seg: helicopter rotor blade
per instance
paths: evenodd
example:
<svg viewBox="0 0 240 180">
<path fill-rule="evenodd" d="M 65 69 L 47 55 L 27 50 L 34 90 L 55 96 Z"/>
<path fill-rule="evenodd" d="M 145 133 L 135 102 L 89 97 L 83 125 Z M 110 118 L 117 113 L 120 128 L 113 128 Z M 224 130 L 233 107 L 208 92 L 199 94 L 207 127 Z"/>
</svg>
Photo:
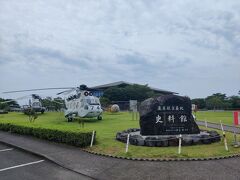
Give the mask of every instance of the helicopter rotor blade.
<svg viewBox="0 0 240 180">
<path fill-rule="evenodd" d="M 0 104 L 3 104 L 15 101 L 16 100 L 11 99 L 13 100 L 11 100 L 0 102 Z"/>
<path fill-rule="evenodd" d="M 35 89 L 21 90 L 13 91 L 9 91 L 1 92 L 5 94 L 10 93 L 24 92 L 31 91 L 35 91 L 50 90 L 65 89 L 71 89 L 74 87 L 63 87 L 59 88 L 45 88 Z"/>
<path fill-rule="evenodd" d="M 28 96 L 24 96 L 14 99 L 13 99 L 6 101 L 0 102 L 0 104 L 2 104 L 15 101 L 27 98 L 31 96 L 32 95 L 26 95 Z"/>
<path fill-rule="evenodd" d="M 64 94 L 62 95 L 66 95 L 74 91 L 75 90 L 77 90 L 77 88 L 72 88 L 68 90 L 67 90 L 57 93 L 57 95 Z"/>
<path fill-rule="evenodd" d="M 19 90 L 13 91 L 9 91 L 1 92 L 5 94 L 12 93 L 24 92 L 33 91 L 37 91 L 48 90 L 52 90 L 65 89 L 67 89 L 61 92 L 57 93 L 57 95 L 64 94 L 62 95 L 66 95 L 74 91 L 74 90 L 78 91 L 76 90 L 81 90 L 95 91 L 99 91 L 99 89 L 95 88 L 90 88 L 85 85 L 84 86 L 82 90 L 81 87 L 82 86 L 78 87 L 68 87 L 52 88 L 45 88 L 33 89 Z"/>
</svg>

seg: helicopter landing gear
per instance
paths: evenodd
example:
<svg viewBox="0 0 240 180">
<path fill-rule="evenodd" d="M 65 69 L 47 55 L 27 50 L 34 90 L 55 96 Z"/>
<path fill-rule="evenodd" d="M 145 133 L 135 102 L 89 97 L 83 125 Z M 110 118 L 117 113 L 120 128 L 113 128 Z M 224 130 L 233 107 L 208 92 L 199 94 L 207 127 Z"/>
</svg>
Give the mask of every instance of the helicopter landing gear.
<svg viewBox="0 0 240 180">
<path fill-rule="evenodd" d="M 100 114 L 97 118 L 97 120 L 102 120 L 102 116 Z"/>
<path fill-rule="evenodd" d="M 68 116 L 67 119 L 68 122 L 72 122 L 73 121 L 73 117 L 72 116 Z"/>
</svg>

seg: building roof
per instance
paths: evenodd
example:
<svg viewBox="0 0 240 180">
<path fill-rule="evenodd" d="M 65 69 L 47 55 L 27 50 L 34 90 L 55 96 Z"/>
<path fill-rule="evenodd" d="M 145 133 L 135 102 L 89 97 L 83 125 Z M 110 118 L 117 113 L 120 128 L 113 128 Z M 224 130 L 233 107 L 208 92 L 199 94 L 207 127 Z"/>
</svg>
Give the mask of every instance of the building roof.
<svg viewBox="0 0 240 180">
<path fill-rule="evenodd" d="M 99 89 L 100 89 L 104 90 L 111 87 L 117 86 L 128 85 L 132 85 L 137 83 L 131 83 L 124 81 L 118 81 L 116 82 L 111 83 L 95 86 L 90 88 Z M 150 87 L 149 88 L 155 92 L 161 93 L 164 94 L 179 94 L 175 92 L 174 92 L 161 89 Z"/>
</svg>

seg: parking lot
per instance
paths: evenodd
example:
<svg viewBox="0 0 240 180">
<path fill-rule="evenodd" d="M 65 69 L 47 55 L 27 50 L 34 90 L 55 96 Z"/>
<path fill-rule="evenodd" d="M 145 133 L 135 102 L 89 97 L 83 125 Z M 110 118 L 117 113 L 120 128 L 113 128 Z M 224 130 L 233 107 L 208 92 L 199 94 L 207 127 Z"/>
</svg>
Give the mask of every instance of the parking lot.
<svg viewBox="0 0 240 180">
<path fill-rule="evenodd" d="M 88 179 L 90 179 L 86 177 L 71 171 L 65 169 L 52 163 L 47 160 L 19 150 L 5 145 L 4 144 L 0 144 L 0 179 L 3 180 L 10 180 L 19 179 L 30 180 L 55 179 L 84 179 L 82 180 Z"/>
</svg>

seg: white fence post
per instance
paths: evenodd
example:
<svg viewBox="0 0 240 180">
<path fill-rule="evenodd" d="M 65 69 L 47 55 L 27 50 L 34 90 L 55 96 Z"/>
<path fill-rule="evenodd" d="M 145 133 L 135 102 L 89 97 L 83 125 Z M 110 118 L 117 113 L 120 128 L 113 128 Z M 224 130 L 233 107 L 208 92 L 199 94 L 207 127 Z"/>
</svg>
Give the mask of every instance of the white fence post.
<svg viewBox="0 0 240 180">
<path fill-rule="evenodd" d="M 220 119 L 220 123 L 221 127 L 223 133 L 224 131 L 223 125 L 221 120 Z"/>
<path fill-rule="evenodd" d="M 228 151 L 229 151 L 227 143 L 226 135 L 224 131 L 223 133 L 224 142 L 225 150 Z"/>
<path fill-rule="evenodd" d="M 205 127 L 208 128 L 208 125 L 206 119 L 205 122 Z"/>
<path fill-rule="evenodd" d="M 93 145 L 94 138 L 95 134 L 95 130 L 94 132 L 93 130 L 92 135 L 90 147 L 94 146 Z"/>
<path fill-rule="evenodd" d="M 125 151 L 127 154 L 128 150 L 129 142 L 130 134 L 128 134 L 127 138 L 126 149 Z"/>
<path fill-rule="evenodd" d="M 234 143 L 235 145 L 238 144 L 237 139 L 236 130 L 236 126 L 234 126 Z"/>
<path fill-rule="evenodd" d="M 180 133 L 179 137 L 179 141 L 178 154 L 181 154 L 181 149 L 182 139 L 182 135 Z"/>
</svg>

